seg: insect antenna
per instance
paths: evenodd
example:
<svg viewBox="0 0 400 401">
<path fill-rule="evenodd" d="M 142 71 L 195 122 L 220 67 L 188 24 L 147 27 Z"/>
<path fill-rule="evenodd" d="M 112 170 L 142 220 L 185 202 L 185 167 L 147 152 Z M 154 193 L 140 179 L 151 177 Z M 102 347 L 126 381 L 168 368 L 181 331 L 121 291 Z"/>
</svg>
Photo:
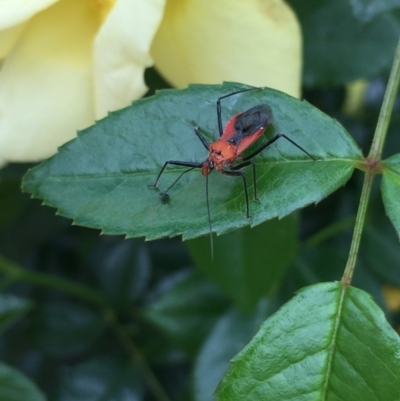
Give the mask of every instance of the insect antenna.
<svg viewBox="0 0 400 401">
<path fill-rule="evenodd" d="M 211 260 L 213 260 L 214 252 L 213 242 L 213 238 L 212 227 L 210 210 L 209 199 L 209 192 L 208 175 L 206 175 L 206 193 L 207 207 L 208 219 L 210 236 L 210 240 L 211 256 Z"/>
</svg>

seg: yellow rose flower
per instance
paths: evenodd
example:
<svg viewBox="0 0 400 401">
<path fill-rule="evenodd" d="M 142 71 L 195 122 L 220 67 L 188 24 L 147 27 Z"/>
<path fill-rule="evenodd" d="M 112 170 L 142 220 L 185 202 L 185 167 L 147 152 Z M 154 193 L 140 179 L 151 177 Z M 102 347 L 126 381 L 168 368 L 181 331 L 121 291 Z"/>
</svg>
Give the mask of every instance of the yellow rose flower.
<svg viewBox="0 0 400 401">
<path fill-rule="evenodd" d="M 154 39 L 151 52 L 157 68 L 174 86 L 185 87 L 189 83 L 213 83 L 218 84 L 224 81 L 240 82 L 256 86 L 268 86 L 298 97 L 300 93 L 302 59 L 300 26 L 293 12 L 283 0 L 171 0 L 167 2 L 161 25 Z"/>
<path fill-rule="evenodd" d="M 220 83 L 224 81 L 235 81 L 260 86 L 272 86 L 295 96 L 299 95 L 301 67 L 301 42 L 300 31 L 295 15 L 282 0 L 167 0 L 130 0 L 0 0 L 0 145 L 0 161 L 35 161 L 52 155 L 60 145 L 76 136 L 77 129 L 83 129 L 112 111 L 126 106 L 146 92 L 143 75 L 145 68 L 154 64 L 173 86 L 184 87 L 191 82 L 204 83 Z"/>
</svg>

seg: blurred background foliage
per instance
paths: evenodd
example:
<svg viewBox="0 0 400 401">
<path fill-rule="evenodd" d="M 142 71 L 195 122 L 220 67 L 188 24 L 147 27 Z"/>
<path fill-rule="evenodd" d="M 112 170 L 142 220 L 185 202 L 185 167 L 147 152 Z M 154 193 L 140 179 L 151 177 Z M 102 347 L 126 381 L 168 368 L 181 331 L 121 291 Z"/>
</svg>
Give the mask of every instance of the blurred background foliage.
<svg viewBox="0 0 400 401">
<path fill-rule="evenodd" d="M 11 164 L 0 170 L 0 356 L 0 397 L 1 401 L 50 400 L 58 401 L 121 400 L 213 400 L 212 393 L 227 367 L 229 361 L 253 336 L 259 324 L 291 297 L 297 289 L 317 282 L 339 280 L 343 272 L 360 195 L 363 174 L 357 170 L 348 183 L 328 198 L 280 221 L 271 221 L 258 228 L 240 230 L 215 239 L 215 247 L 227 257 L 235 244 L 246 244 L 243 257 L 232 265 L 219 266 L 209 260 L 209 239 L 205 237 L 184 243 L 178 238 L 150 242 L 100 235 L 99 231 L 71 225 L 71 221 L 55 215 L 54 210 L 20 192 L 21 178 L 31 165 Z M 316 0 L 289 0 L 302 25 L 304 44 L 303 96 L 306 100 L 337 120 L 349 131 L 365 154 L 369 149 L 400 29 L 400 2 L 391 1 L 339 0 L 328 2 Z M 372 195 L 359 259 L 353 285 L 368 291 L 385 312 L 390 323 L 400 332 L 400 248 L 397 236 L 383 209 L 377 176 Z M 400 100 L 396 103 L 385 149 L 385 158 L 400 151 Z M 169 87 L 154 68 L 145 72 L 150 95 L 157 89 Z M 264 274 L 269 285 L 262 291 L 258 274 Z M 243 267 L 250 264 L 254 269 L 250 272 Z"/>
</svg>

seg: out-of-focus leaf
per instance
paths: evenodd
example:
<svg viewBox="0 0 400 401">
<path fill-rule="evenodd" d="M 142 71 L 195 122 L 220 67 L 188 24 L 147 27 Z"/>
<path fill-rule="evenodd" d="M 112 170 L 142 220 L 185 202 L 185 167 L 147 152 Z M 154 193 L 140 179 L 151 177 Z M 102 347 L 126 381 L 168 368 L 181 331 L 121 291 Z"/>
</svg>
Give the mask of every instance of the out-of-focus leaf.
<svg viewBox="0 0 400 401">
<path fill-rule="evenodd" d="M 399 203 L 400 195 L 400 153 L 387 159 L 383 163 L 384 168 L 383 171 L 383 175 L 381 184 L 382 196 L 386 213 L 392 222 L 400 239 L 400 201 Z"/>
<path fill-rule="evenodd" d="M 100 241 L 97 247 L 93 251 L 91 257 L 94 273 L 98 279 L 101 287 L 108 297 L 112 305 L 117 309 L 126 308 L 140 297 L 145 290 L 149 282 L 151 273 L 151 265 L 150 256 L 147 248 L 141 240 L 131 240 L 119 241 Z"/>
<path fill-rule="evenodd" d="M 217 401 L 225 401 L 311 399 L 357 400 L 370 401 L 394 401 L 400 399 L 400 388 L 398 380 L 400 376 L 400 340 L 397 334 L 386 321 L 383 313 L 366 293 L 353 287 L 345 287 L 339 283 L 323 283 L 303 289 L 289 302 L 263 324 L 260 330 L 250 343 L 231 361 L 231 365 L 217 390 Z"/>
<path fill-rule="evenodd" d="M 375 274 L 389 284 L 400 286 L 400 247 L 398 242 L 394 236 L 394 238 L 388 235 L 382 230 L 378 230 L 371 226 L 366 226 L 361 245 L 361 256 L 365 264 L 373 270 Z"/>
<path fill-rule="evenodd" d="M 21 183 L 19 180 L 1 179 L 0 177 L 0 227 L 5 225 L 11 222 L 23 211 L 26 206 L 28 200 L 25 196 L 21 196 L 21 188 L 20 190 Z"/>
<path fill-rule="evenodd" d="M 0 294 L 0 333 L 5 330 L 17 320 L 23 316 L 32 309 L 33 305 L 32 301 L 24 299 L 11 295 Z"/>
<path fill-rule="evenodd" d="M 10 198 L 14 200 L 14 202 L 22 203 L 26 205 L 29 201 L 29 197 L 23 196 L 18 199 L 16 195 L 18 183 L 19 194 L 21 194 L 21 190 L 20 185 L 23 177 L 29 169 L 35 165 L 33 164 L 9 163 L 10 164 L 2 165 L 0 169 L 0 192 L 6 193 L 5 189 L 1 188 L 4 185 L 11 189 Z M 4 202 L 8 204 L 12 207 L 10 199 L 1 199 L 0 202 Z"/>
<path fill-rule="evenodd" d="M 320 245 L 314 248 L 310 248 L 302 249 L 299 255 L 287 273 L 284 284 L 281 289 L 281 295 L 284 302 L 292 297 L 294 292 L 298 291 L 300 288 L 325 281 L 337 281 L 341 279 L 346 263 L 348 253 L 337 246 Z M 360 288 L 372 295 L 375 301 L 382 309 L 385 305 L 382 294 L 381 284 L 365 265 L 368 261 L 364 263 L 360 261 L 357 264 L 352 282 L 353 286 Z"/>
<path fill-rule="evenodd" d="M 282 220 L 275 219 L 252 228 L 246 228 L 214 238 L 214 258 L 211 262 L 209 250 L 209 238 L 203 237 L 188 242 L 189 249 L 197 265 L 203 271 L 227 294 L 234 300 L 242 312 L 247 313 L 252 311 L 261 297 L 271 294 L 278 286 L 287 268 L 295 256 L 297 248 L 297 224 L 294 216 L 289 216 Z"/>
<path fill-rule="evenodd" d="M 362 24 L 353 14 L 353 10 L 348 0 L 323 1 L 317 0 L 289 0 L 290 5 L 294 8 L 300 20 L 303 32 L 304 48 L 304 66 L 303 83 L 308 86 L 319 86 L 338 85 L 362 78 L 370 78 L 389 69 L 392 62 L 400 30 L 398 21 L 395 15 L 387 13 L 382 14 L 373 19 L 370 23 Z"/>
<path fill-rule="evenodd" d="M 269 304 L 263 300 L 259 305 L 255 313 L 250 316 L 245 317 L 235 309 L 232 309 L 219 319 L 199 353 L 194 370 L 194 396 L 196 401 L 210 401 L 214 400 L 213 394 L 221 377 L 229 365 L 228 361 L 247 343 L 256 332 L 260 324 L 268 315 Z"/>
<path fill-rule="evenodd" d="M 367 22 L 371 20 L 376 16 L 386 11 L 396 8 L 400 7 L 400 0 L 350 0 L 354 15 L 360 22 Z"/>
<path fill-rule="evenodd" d="M 44 352 L 50 355 L 58 357 L 81 353 L 89 350 L 99 338 L 103 331 L 104 327 L 104 323 L 102 317 L 96 313 L 82 306 L 76 304 L 65 302 L 58 302 L 56 303 L 43 305 L 37 312 L 33 318 L 31 330 L 31 336 L 34 343 Z"/>
<path fill-rule="evenodd" d="M 66 369 L 62 376 L 56 401 L 139 401 L 143 400 L 143 391 L 140 382 L 140 377 L 137 367 L 128 362 L 114 358 L 97 358 L 81 364 L 70 369 Z"/>
<path fill-rule="evenodd" d="M 196 123 L 209 141 L 217 139 L 216 101 L 220 96 L 245 87 L 237 84 L 219 85 L 193 85 L 184 90 L 165 90 L 152 97 L 137 101 L 131 107 L 115 112 L 80 134 L 78 138 L 61 147 L 57 155 L 30 171 L 24 178 L 23 189 L 42 199 L 45 204 L 56 207 L 61 215 L 74 219 L 74 223 L 99 229 L 108 234 L 125 234 L 129 237 L 145 236 L 150 239 L 182 234 L 185 240 L 208 233 L 205 191 L 205 178 L 197 171 L 186 173 L 170 193 L 170 201 L 163 204 L 159 199 L 160 193 L 147 187 L 153 183 L 166 160 L 204 161 L 208 154 L 192 130 Z M 272 107 L 274 118 L 269 132 L 284 133 L 318 159 L 314 161 L 288 141 L 282 139 L 256 158 L 259 204 L 251 203 L 251 219 L 246 219 L 242 180 L 215 173 L 209 177 L 210 204 L 214 231 L 221 233 L 240 227 L 259 224 L 274 217 L 282 217 L 301 207 L 319 201 L 345 183 L 351 175 L 356 162 L 362 159 L 360 150 L 342 126 L 310 105 L 277 91 L 266 89 L 242 93 L 223 100 L 222 112 L 224 123 L 230 117 L 255 105 L 266 103 Z M 165 190 L 184 170 L 173 166 L 166 170 L 159 183 L 160 189 Z"/>
<path fill-rule="evenodd" d="M 2 363 L 0 363 L 0 401 L 45 401 L 46 398 L 33 382 L 17 370 Z"/>
<path fill-rule="evenodd" d="M 182 277 L 166 295 L 149 305 L 143 312 L 143 316 L 148 320 L 163 330 L 171 339 L 176 344 L 186 352 L 191 355 L 195 355 L 205 338 L 220 315 L 225 311 L 229 304 L 229 300 L 210 282 L 206 280 L 200 273 L 192 273 Z"/>
</svg>

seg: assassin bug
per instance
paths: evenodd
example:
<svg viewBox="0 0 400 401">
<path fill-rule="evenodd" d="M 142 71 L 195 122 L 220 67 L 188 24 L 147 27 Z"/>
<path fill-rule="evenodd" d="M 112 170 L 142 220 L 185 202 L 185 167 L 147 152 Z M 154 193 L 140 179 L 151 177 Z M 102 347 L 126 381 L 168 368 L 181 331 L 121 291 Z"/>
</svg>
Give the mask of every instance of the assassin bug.
<svg viewBox="0 0 400 401">
<path fill-rule="evenodd" d="M 208 191 L 208 175 L 214 170 L 228 176 L 237 177 L 241 177 L 243 181 L 244 192 L 246 205 L 246 217 L 251 218 L 249 211 L 249 205 L 247 183 L 245 174 L 242 170 L 243 168 L 251 165 L 253 173 L 253 186 L 254 188 L 253 199 L 258 202 L 256 182 L 256 166 L 252 159 L 280 138 L 284 138 L 310 157 L 315 160 L 313 156 L 291 139 L 283 134 L 277 134 L 263 144 L 257 149 L 247 156 L 242 156 L 242 153 L 254 143 L 261 136 L 272 121 L 272 111 L 269 105 L 263 104 L 255 106 L 244 112 L 240 112 L 229 119 L 224 129 L 222 125 L 221 110 L 221 100 L 225 99 L 237 94 L 250 91 L 264 89 L 262 88 L 250 88 L 236 91 L 220 97 L 216 101 L 219 135 L 219 139 L 209 144 L 196 126 L 194 128 L 195 133 L 209 153 L 205 161 L 199 163 L 182 161 L 170 160 L 165 162 L 157 177 L 155 183 L 150 187 L 157 188 L 161 176 L 168 165 L 173 165 L 186 167 L 190 167 L 181 173 L 177 178 L 160 196 L 161 203 L 169 198 L 168 191 L 177 183 L 184 174 L 196 168 L 201 169 L 202 175 L 206 177 L 206 194 L 208 218 L 211 242 L 211 252 L 213 255 L 213 245 L 211 220 Z M 235 165 L 236 161 L 241 161 L 241 163 Z"/>
</svg>

